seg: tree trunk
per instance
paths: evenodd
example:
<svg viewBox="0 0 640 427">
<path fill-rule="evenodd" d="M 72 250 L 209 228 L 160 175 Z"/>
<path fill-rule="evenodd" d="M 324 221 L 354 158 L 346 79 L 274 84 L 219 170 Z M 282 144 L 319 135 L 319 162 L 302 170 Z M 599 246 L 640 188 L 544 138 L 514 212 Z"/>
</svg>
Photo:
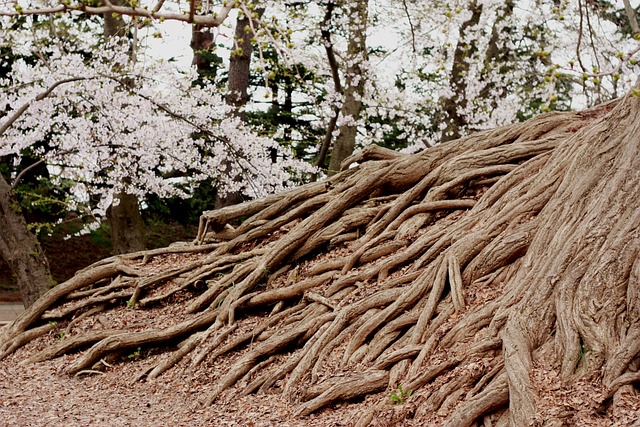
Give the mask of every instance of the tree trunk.
<svg viewBox="0 0 640 427">
<path fill-rule="evenodd" d="M 50 272 L 47 258 L 35 236 L 29 231 L 24 217 L 20 212 L 20 208 L 15 205 L 10 187 L 2 175 L 0 175 L 0 255 L 10 267 L 18 283 L 23 303 L 26 308 L 30 306 L 54 285 Z"/>
<path fill-rule="evenodd" d="M 112 250 L 114 254 L 121 254 L 139 251 L 144 249 L 144 225 L 141 216 L 137 197 L 133 195 L 122 192 L 115 196 L 120 202 L 116 205 L 112 204 L 109 208 L 108 213 L 109 222 L 111 229 Z"/>
<path fill-rule="evenodd" d="M 215 77 L 217 70 L 217 66 L 207 59 L 204 53 L 210 50 L 213 43 L 213 33 L 207 28 L 197 25 L 191 25 L 192 33 L 190 45 L 193 51 L 193 56 L 192 65 L 194 65 L 201 76 L 208 76 Z"/>
<path fill-rule="evenodd" d="M 143 250 L 144 248 L 144 225 L 142 221 L 137 197 L 125 192 L 121 192 L 114 196 L 120 202 L 116 205 L 110 206 L 108 210 L 108 218 L 111 229 L 112 251 L 115 254 L 120 254 Z M 104 34 L 107 39 L 115 36 L 122 37 L 126 36 L 126 25 L 121 15 L 115 15 L 110 13 L 104 15 Z M 117 0 L 112 4 L 119 5 L 121 2 Z"/>
<path fill-rule="evenodd" d="M 253 17 L 241 15 L 236 21 L 234 40 L 235 44 L 230 58 L 229 69 L 228 91 L 225 99 L 227 104 L 234 107 L 232 113 L 241 120 L 245 122 L 246 116 L 244 109 L 249 99 L 248 91 L 250 80 L 250 76 L 251 58 L 253 50 L 253 45 L 252 40 L 254 36 L 252 28 L 261 17 L 264 12 L 264 8 L 257 8 L 254 13 L 257 14 Z M 241 193 L 237 192 L 232 192 L 216 198 L 215 207 L 216 209 L 241 203 L 244 200 Z M 228 169 L 231 166 L 227 164 Z"/>
<path fill-rule="evenodd" d="M 342 162 L 353 153 L 357 134 L 357 122 L 360 116 L 361 112 L 366 80 L 366 73 L 362 66 L 367 61 L 366 32 L 367 28 L 368 0 L 357 0 L 348 3 L 349 19 L 349 34 L 348 51 L 346 57 L 346 73 L 344 95 L 344 103 L 340 112 L 343 122 L 339 127 L 339 132 L 333 146 L 328 172 L 330 176 L 340 171 Z"/>
<path fill-rule="evenodd" d="M 256 16 L 252 17 L 241 15 L 236 21 L 234 39 L 234 49 L 231 54 L 229 66 L 229 71 L 228 90 L 226 98 L 226 103 L 234 108 L 234 114 L 242 120 L 245 121 L 245 115 L 244 108 L 249 99 L 248 91 L 250 79 L 250 74 L 251 58 L 253 50 L 253 44 L 252 40 L 254 37 L 252 26 L 255 27 L 256 21 L 260 19 L 264 12 L 265 8 L 257 8 L 255 11 Z"/>
<path fill-rule="evenodd" d="M 444 128 L 441 135 L 441 141 L 444 142 L 460 138 L 461 134 L 461 129 L 467 124 L 464 116 L 460 113 L 468 104 L 466 97 L 467 77 L 470 66 L 469 62 L 477 49 L 473 41 L 469 42 L 464 40 L 467 35 L 466 32 L 477 25 L 480 19 L 482 12 L 482 5 L 472 2 L 469 6 L 472 12 L 472 16 L 461 25 L 459 40 L 455 50 L 453 63 L 450 80 L 450 86 L 454 92 L 451 97 L 443 99 L 441 103 L 444 116 L 443 120 L 446 126 Z"/>
<path fill-rule="evenodd" d="M 335 1 L 329 1 L 326 6 L 325 13 L 321 27 L 321 35 L 332 77 L 335 93 L 342 95 L 343 91 L 342 85 L 339 73 L 339 67 L 333 46 L 330 28 L 331 23 L 335 6 Z M 333 134 L 336 127 L 340 112 L 340 108 L 334 106 L 331 116 L 325 130 L 325 134 L 315 164 L 318 168 L 323 169 L 325 168 L 326 159 L 333 139 Z M 311 180 L 316 181 L 318 174 L 314 174 Z"/>
<path fill-rule="evenodd" d="M 125 21 L 121 15 L 111 13 L 107 13 L 103 15 L 104 20 L 103 29 L 103 33 L 106 39 L 114 36 L 123 37 L 127 34 Z M 111 3 L 117 6 L 122 5 L 122 0 L 112 0 Z"/>
</svg>

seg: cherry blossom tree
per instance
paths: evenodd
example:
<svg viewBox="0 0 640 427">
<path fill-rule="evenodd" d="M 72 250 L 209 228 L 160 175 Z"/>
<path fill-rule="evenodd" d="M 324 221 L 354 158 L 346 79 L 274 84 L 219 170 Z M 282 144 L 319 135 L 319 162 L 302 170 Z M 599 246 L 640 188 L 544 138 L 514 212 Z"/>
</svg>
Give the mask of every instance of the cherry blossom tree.
<svg viewBox="0 0 640 427">
<path fill-rule="evenodd" d="M 190 188 L 205 179 L 213 179 L 220 193 L 239 192 L 253 198 L 286 188 L 299 175 L 312 170 L 307 164 L 293 159 L 292 154 L 270 139 L 258 136 L 237 119 L 231 116 L 220 92 L 205 84 L 193 85 L 197 75 L 194 71 L 179 73 L 168 64 L 138 55 L 137 61 L 132 61 L 128 43 L 88 41 L 84 33 L 85 45 L 78 46 L 78 40 L 57 40 L 50 44 L 44 43 L 48 36 L 46 29 L 31 28 L 36 36 L 18 31 L 2 32 L 3 46 L 17 46 L 39 59 L 33 63 L 18 58 L 11 65 L 11 72 L 1 81 L 0 107 L 4 113 L 1 124 L 2 136 L 0 156 L 10 156 L 18 163 L 24 150 L 33 149 L 48 166 L 53 179 L 74 182 L 68 207 L 80 210 L 95 220 L 90 226 L 95 227 L 122 193 L 134 195 L 140 201 L 148 192 L 163 196 L 188 196 Z M 88 61 L 80 47 L 92 53 Z"/>
</svg>

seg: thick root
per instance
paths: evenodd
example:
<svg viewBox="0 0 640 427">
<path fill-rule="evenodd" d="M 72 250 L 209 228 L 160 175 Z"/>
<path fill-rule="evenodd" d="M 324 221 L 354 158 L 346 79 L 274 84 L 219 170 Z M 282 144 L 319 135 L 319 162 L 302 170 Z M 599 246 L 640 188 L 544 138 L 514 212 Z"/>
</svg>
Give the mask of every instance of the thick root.
<svg viewBox="0 0 640 427">
<path fill-rule="evenodd" d="M 482 132 L 408 156 L 372 147 L 347 160 L 361 164 L 323 181 L 263 199 L 204 213 L 195 243 L 115 257 L 96 264 L 52 290 L 0 333 L 0 359 L 38 342 L 44 349 L 25 359 L 26 364 L 80 351 L 66 368 L 69 373 L 96 372 L 96 364 L 136 348 L 155 349 L 161 354 L 135 378 L 152 380 L 170 370 L 206 371 L 223 357 L 228 369 L 214 380 L 204 402 L 210 404 L 228 394 L 280 392 L 298 404 L 296 414 L 302 417 L 338 402 L 365 399 L 359 426 L 380 419 L 453 426 L 525 424 L 553 413 L 546 392 L 579 384 L 579 378 L 597 378 L 602 401 L 622 398 L 619 389 L 638 382 L 640 266 L 639 146 L 632 136 L 640 129 L 640 100 L 630 97 L 583 113 L 554 113 L 502 129 Z M 543 371 L 558 377 L 558 388 L 545 387 Z M 139 320 L 123 324 L 117 315 L 123 311 Z M 390 395 L 396 404 L 413 404 L 397 411 L 387 404 Z M 592 417 L 612 417 L 604 410 Z M 577 412 L 561 415 L 564 423 Z"/>
</svg>

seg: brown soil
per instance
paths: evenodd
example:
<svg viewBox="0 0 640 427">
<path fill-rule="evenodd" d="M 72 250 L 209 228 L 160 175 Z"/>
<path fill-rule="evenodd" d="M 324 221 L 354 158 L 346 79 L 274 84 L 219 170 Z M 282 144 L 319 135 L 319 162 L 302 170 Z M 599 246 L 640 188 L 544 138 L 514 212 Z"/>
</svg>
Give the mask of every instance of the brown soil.
<svg viewBox="0 0 640 427">
<path fill-rule="evenodd" d="M 77 271 L 111 255 L 111 246 L 108 236 L 101 238 L 90 235 L 79 236 L 65 239 L 66 233 L 57 233 L 50 237 L 44 238 L 41 243 L 49 261 L 51 273 L 56 283 L 61 283 L 72 277 Z M 195 237 L 197 229 L 193 227 L 176 224 L 169 224 L 157 223 L 147 227 L 146 234 L 148 249 L 166 246 L 175 241 L 190 241 Z M 0 303 L 21 301 L 19 290 L 8 265 L 0 257 Z"/>
<path fill-rule="evenodd" d="M 17 302 L 21 301 L 21 297 L 19 291 L 13 290 L 0 290 L 0 303 L 9 302 Z"/>
</svg>

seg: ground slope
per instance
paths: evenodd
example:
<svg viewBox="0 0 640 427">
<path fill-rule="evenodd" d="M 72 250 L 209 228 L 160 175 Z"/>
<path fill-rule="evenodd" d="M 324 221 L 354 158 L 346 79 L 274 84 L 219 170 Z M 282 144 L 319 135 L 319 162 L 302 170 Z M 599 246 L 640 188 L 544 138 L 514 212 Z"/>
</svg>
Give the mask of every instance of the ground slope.
<svg viewBox="0 0 640 427">
<path fill-rule="evenodd" d="M 226 413 L 236 422 L 251 412 L 262 414 L 252 422 L 306 425 L 412 425 L 627 425 L 637 418 L 640 402 L 634 385 L 638 380 L 639 326 L 640 226 L 640 99 L 632 96 L 580 113 L 551 113 L 518 125 L 482 132 L 411 155 L 403 155 L 372 146 L 347 161 L 360 164 L 323 182 L 311 184 L 283 194 L 203 214 L 196 243 L 105 259 L 51 290 L 15 322 L 0 331 L 0 356 L 8 367 L 22 359 L 21 376 L 34 367 L 55 367 L 60 378 L 80 384 L 107 384 L 107 378 L 127 379 L 136 391 L 188 385 L 195 419 L 211 422 Z"/>
</svg>

